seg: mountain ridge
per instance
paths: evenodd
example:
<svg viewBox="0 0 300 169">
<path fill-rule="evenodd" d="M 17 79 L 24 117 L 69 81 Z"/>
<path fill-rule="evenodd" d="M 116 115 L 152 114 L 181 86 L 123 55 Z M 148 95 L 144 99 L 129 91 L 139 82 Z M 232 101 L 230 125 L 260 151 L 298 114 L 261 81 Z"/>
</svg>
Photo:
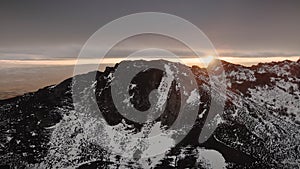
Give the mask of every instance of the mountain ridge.
<svg viewBox="0 0 300 169">
<path fill-rule="evenodd" d="M 175 162 L 177 166 L 188 167 L 192 161 L 193 166 L 206 168 L 202 158 L 198 153 L 210 148 L 222 154 L 228 168 L 248 168 L 263 167 L 267 168 L 278 167 L 299 167 L 298 163 L 292 164 L 299 156 L 300 148 L 296 146 L 299 141 L 300 111 L 299 103 L 300 87 L 300 59 L 296 62 L 288 61 L 260 64 L 249 67 L 237 65 L 222 61 L 225 72 L 228 90 L 225 110 L 219 120 L 218 127 L 212 136 L 206 143 L 199 145 L 195 139 L 199 133 L 205 117 L 209 108 L 210 94 L 209 78 L 205 69 L 194 66 L 191 69 L 196 78 L 199 88 L 202 103 L 199 113 L 206 111 L 202 118 L 198 118 L 194 127 L 183 141 L 169 152 L 166 156 L 156 164 L 157 168 L 164 166 L 172 167 L 171 157 L 185 156 L 186 157 Z M 38 164 L 46 167 L 55 166 L 70 166 L 77 161 L 91 161 L 87 159 L 103 157 L 101 152 L 94 156 L 88 153 L 83 153 L 87 150 L 97 151 L 96 145 L 91 149 L 81 145 L 77 148 L 82 149 L 79 154 L 85 154 L 76 156 L 76 160 L 62 163 L 63 157 L 59 158 L 48 152 L 53 149 L 63 155 L 68 155 L 68 151 L 53 148 L 61 143 L 52 135 L 55 133 L 66 140 L 74 141 L 74 136 L 82 135 L 83 129 L 75 129 L 70 132 L 63 127 L 77 122 L 74 118 L 78 120 L 72 112 L 74 108 L 72 101 L 72 77 L 58 84 L 46 87 L 34 92 L 13 98 L 0 101 L 0 125 L 4 127 L 0 130 L 1 134 L 0 141 L 0 153 L 1 165 L 13 166 L 34 165 Z M 119 65 L 108 67 L 102 72 L 92 72 L 82 75 L 77 75 L 79 81 L 83 81 L 86 86 L 93 85 L 92 81 L 85 81 L 86 77 L 95 77 L 97 102 L 99 108 L 103 110 L 105 120 L 112 126 L 120 124 L 124 119 L 113 107 L 109 87 L 108 77 Z M 170 125 L 176 114 L 176 108 L 169 106 L 165 118 L 160 119 L 164 125 Z M 117 161 L 107 164 L 99 161 L 81 165 L 77 162 L 77 167 L 85 168 L 90 165 L 103 166 L 117 165 Z M 135 97 L 135 102 L 147 107 L 148 103 L 143 101 L 144 95 Z M 141 129 L 140 125 L 124 120 L 126 124 L 135 126 L 129 128 L 137 132 Z M 150 77 L 154 74 L 159 77 L 163 75 L 156 71 L 151 71 L 142 76 Z M 178 98 L 172 93 L 169 98 L 173 106 L 177 102 Z M 58 134 L 58 130 L 67 135 L 73 132 L 73 137 L 66 138 Z M 135 166 L 128 160 L 126 166 Z M 84 88 L 81 90 L 89 92 L 89 88 Z M 183 150 L 191 153 L 182 154 Z M 136 82 L 142 83 L 139 77 Z M 282 100 L 289 101 L 288 103 L 282 102 Z M 160 77 L 153 81 L 159 81 Z M 177 90 L 173 88 L 171 93 Z M 138 169 L 140 164 L 136 164 Z"/>
</svg>

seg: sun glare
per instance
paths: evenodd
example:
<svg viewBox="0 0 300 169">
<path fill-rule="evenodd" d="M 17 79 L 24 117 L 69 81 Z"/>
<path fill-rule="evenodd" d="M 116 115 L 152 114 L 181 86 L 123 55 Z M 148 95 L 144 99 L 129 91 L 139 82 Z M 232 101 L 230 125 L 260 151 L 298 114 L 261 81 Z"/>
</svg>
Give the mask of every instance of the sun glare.
<svg viewBox="0 0 300 169">
<path fill-rule="evenodd" d="M 201 58 L 203 63 L 207 65 L 213 61 L 214 60 L 214 56 L 210 55 L 208 56 L 206 56 Z"/>
</svg>

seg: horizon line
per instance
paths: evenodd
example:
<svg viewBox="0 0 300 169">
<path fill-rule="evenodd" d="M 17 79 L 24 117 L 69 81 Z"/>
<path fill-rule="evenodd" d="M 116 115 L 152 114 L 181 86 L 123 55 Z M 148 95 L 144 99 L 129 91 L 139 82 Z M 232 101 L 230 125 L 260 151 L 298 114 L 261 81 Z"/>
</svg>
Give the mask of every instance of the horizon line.
<svg viewBox="0 0 300 169">
<path fill-rule="evenodd" d="M 45 66 L 69 66 L 76 65 L 80 59 L 80 65 L 96 64 L 101 59 L 102 59 L 101 64 L 113 64 L 118 63 L 124 60 L 157 60 L 162 59 L 172 61 L 178 61 L 187 64 L 185 65 L 190 65 L 194 63 L 201 63 L 206 66 L 208 64 L 200 61 L 206 58 L 204 57 L 187 57 L 179 58 L 169 57 L 165 58 L 159 57 L 139 57 L 129 58 L 115 57 L 113 58 L 86 58 L 82 59 L 74 58 L 67 58 L 59 59 L 61 58 L 53 59 L 24 59 L 26 60 L 19 59 L 0 59 L 0 63 L 8 64 L 13 68 L 14 65 L 19 66 L 25 65 L 23 66 L 29 65 L 38 66 L 36 65 Z M 262 57 L 245 57 L 227 56 L 214 57 L 214 59 L 218 59 L 235 64 L 238 64 L 246 66 L 251 66 L 260 63 L 264 63 L 288 60 L 293 61 L 298 61 L 300 58 L 300 56 L 292 56 L 286 57 L 282 56 Z"/>
</svg>

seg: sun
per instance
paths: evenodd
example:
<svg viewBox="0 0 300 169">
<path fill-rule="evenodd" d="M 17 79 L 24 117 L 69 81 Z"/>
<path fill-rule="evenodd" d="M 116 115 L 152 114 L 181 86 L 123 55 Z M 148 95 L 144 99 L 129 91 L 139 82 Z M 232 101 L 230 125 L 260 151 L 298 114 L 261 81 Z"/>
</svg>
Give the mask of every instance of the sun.
<svg viewBox="0 0 300 169">
<path fill-rule="evenodd" d="M 215 58 L 214 56 L 210 55 L 208 56 L 206 56 L 201 58 L 203 63 L 207 65 L 212 62 Z"/>
</svg>

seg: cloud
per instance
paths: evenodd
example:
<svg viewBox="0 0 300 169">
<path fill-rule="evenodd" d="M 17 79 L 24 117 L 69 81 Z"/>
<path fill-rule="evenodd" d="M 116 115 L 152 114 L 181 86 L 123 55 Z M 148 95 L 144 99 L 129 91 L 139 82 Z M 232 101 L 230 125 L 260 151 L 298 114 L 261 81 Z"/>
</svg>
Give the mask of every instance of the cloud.
<svg viewBox="0 0 300 169">
<path fill-rule="evenodd" d="M 83 45 L 75 44 L 65 44 L 67 45 L 47 46 L 32 46 L 4 48 L 0 48 L 0 60 L 46 60 L 69 59 L 76 59 Z M 171 45 L 151 45 L 153 46 L 131 44 L 127 46 L 125 45 L 117 46 L 110 51 L 105 57 L 108 58 L 122 58 L 129 56 L 129 55 L 138 51 L 153 47 L 153 48 L 162 49 L 169 51 L 182 58 L 193 58 L 198 57 L 189 49 L 181 46 Z M 249 58 L 257 58 L 280 57 L 287 57 L 300 56 L 300 53 L 271 51 L 235 51 L 231 50 L 217 49 L 220 57 L 226 57 Z M 99 51 L 104 50 L 97 46 L 89 48 L 85 58 L 99 58 Z M 154 50 L 149 52 L 145 53 L 144 57 L 160 58 L 165 57 L 163 52 Z M 208 51 L 197 51 L 203 56 L 211 55 Z M 135 56 L 138 57 L 142 57 L 144 56 Z"/>
<path fill-rule="evenodd" d="M 250 58 L 254 58 L 271 57 L 287 57 L 300 56 L 300 53 L 293 53 L 277 52 L 251 52 L 247 51 L 249 52 L 220 52 L 219 55 L 221 57 L 229 57 Z"/>
</svg>

